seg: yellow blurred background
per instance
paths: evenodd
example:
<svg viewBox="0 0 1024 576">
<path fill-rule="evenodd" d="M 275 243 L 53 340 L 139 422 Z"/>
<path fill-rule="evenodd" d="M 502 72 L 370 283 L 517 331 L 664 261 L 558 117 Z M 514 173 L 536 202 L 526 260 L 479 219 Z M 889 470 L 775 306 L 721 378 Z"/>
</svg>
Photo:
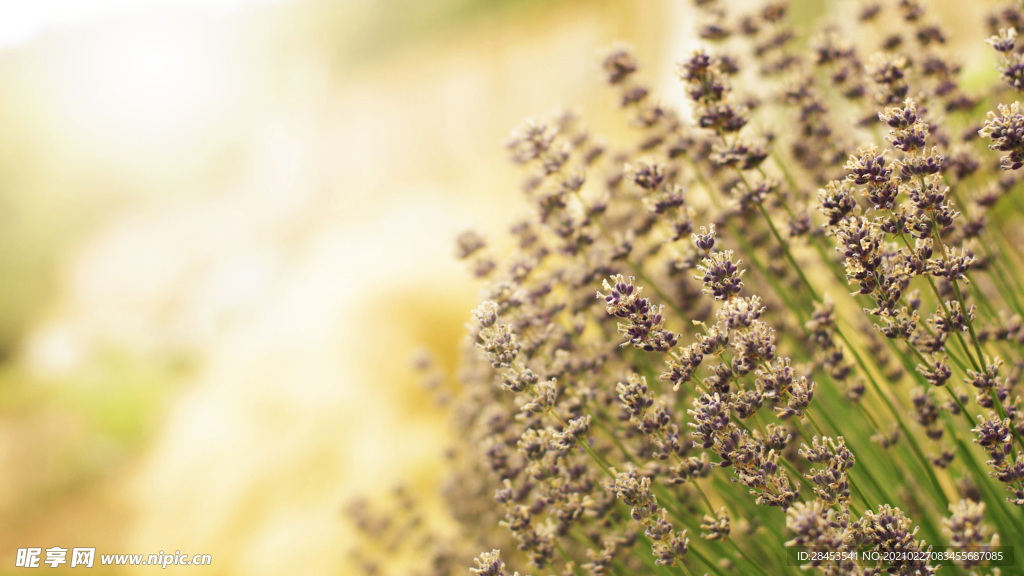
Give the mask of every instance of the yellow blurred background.
<svg viewBox="0 0 1024 576">
<path fill-rule="evenodd" d="M 599 134 L 624 130 L 612 94 L 599 84 L 598 53 L 618 39 L 632 42 L 658 94 L 679 103 L 683 90 L 673 78 L 673 63 L 696 45 L 689 1 L 399 0 L 36 0 L 0 0 L 0 470 L 0 573 L 15 572 L 15 552 L 21 547 L 97 547 L 97 553 L 211 553 L 213 566 L 168 568 L 169 574 L 345 574 L 350 533 L 340 510 L 355 493 L 380 493 L 395 484 L 430 485 L 445 441 L 443 418 L 411 371 L 410 358 L 424 344 L 451 370 L 479 285 L 453 256 L 455 235 L 470 226 L 497 240 L 513 214 L 526 212 L 501 143 L 522 118 L 574 106 Z M 827 7 L 820 1 L 799 2 L 801 18 L 811 18 Z M 145 574 L 158 568 L 96 568 L 86 573 Z M 828 9 L 853 13 L 857 2 L 830 2 Z"/>
<path fill-rule="evenodd" d="M 671 61 L 660 56 L 680 51 L 673 30 L 684 17 L 672 2 L 544 2 L 528 0 L 257 1 L 0 0 L 0 469 L 0 574 L 13 572 L 18 547 L 97 547 L 97 553 L 209 553 L 213 567 L 168 568 L 172 574 L 343 574 L 349 538 L 341 510 L 352 494 L 381 492 L 396 483 L 429 484 L 444 441 L 443 420 L 409 369 L 414 350 L 425 344 L 450 368 L 479 285 L 453 256 L 455 235 L 466 227 L 503 231 L 510 213 L 525 211 L 501 143 L 523 117 L 575 106 L 600 120 L 614 104 L 598 83 L 598 51 L 620 38 L 634 42 L 652 77 L 673 88 Z M 144 574 L 156 567 L 95 568 L 87 573 Z M 47 573 L 79 573 L 67 565 Z"/>
</svg>

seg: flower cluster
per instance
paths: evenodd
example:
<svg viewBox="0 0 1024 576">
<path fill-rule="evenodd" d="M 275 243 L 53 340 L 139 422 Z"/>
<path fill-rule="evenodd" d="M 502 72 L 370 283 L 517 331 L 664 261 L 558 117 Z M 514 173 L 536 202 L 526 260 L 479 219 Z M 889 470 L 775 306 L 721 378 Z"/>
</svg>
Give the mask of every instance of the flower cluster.
<svg viewBox="0 0 1024 576">
<path fill-rule="evenodd" d="M 513 133 L 507 148 L 524 175 L 521 187 L 530 215 L 509 227 L 514 252 L 501 259 L 477 231 L 458 236 L 455 251 L 485 283 L 457 372 L 424 374 L 451 412 L 453 432 L 440 485 L 441 521 L 424 519 L 404 496 L 389 516 L 357 506 L 352 513 L 368 544 L 356 560 L 370 571 L 381 566 L 366 549 L 394 560 L 407 542 L 421 574 L 472 573 L 505 576 L 505 560 L 539 573 L 581 576 L 640 574 L 797 574 L 807 567 L 828 575 L 933 574 L 939 567 L 925 554 L 934 546 L 994 546 L 1024 530 L 1024 414 L 1019 386 L 1024 369 L 1024 264 L 1019 248 L 1024 196 L 1014 171 L 1024 166 L 1024 110 L 1015 99 L 1024 77 L 1015 31 L 1024 23 L 1024 11 L 1012 4 L 988 19 L 1003 83 L 967 88 L 939 17 L 916 0 L 867 3 L 857 18 L 796 29 L 786 2 L 771 1 L 753 10 L 714 0 L 697 0 L 696 34 L 704 44 L 677 65 L 692 119 L 655 97 L 630 47 L 617 44 L 600 63 L 628 136 L 609 142 L 594 137 L 574 113 L 530 120 Z M 852 555 L 819 558 L 800 568 L 786 563 L 785 546 L 808 546 L 839 552 L 868 549 L 892 555 L 880 564 Z M 957 565 L 982 575 L 994 567 L 961 559 Z"/>
</svg>

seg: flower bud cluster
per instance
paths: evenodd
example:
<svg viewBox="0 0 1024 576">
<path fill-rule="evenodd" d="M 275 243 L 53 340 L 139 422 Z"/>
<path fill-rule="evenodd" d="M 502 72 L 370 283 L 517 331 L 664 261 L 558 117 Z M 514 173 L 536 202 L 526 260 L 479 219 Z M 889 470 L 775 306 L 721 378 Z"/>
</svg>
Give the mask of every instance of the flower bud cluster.
<svg viewBox="0 0 1024 576">
<path fill-rule="evenodd" d="M 507 148 L 520 170 L 527 211 L 508 230 L 512 253 L 499 260 L 494 254 L 502 239 L 472 231 L 456 238 L 456 253 L 485 283 L 460 362 L 440 362 L 422 372 L 451 414 L 453 433 L 446 441 L 439 494 L 445 518 L 432 519 L 401 498 L 391 513 L 354 515 L 368 542 L 357 561 L 372 571 L 371 551 L 412 547 L 424 573 L 508 574 L 504 563 L 529 565 L 535 573 L 581 576 L 680 573 L 794 574 L 807 567 L 825 574 L 933 574 L 936 567 L 920 559 L 931 543 L 988 547 L 1016 531 L 1016 506 L 1024 506 L 1024 417 L 1019 389 L 1024 367 L 1024 287 L 1018 254 L 1021 193 L 1016 170 L 1024 165 L 1024 110 L 1005 96 L 1019 85 L 1021 8 L 1007 5 L 991 15 L 992 45 L 1003 58 L 998 88 L 972 82 L 968 96 L 941 20 L 917 0 L 866 3 L 858 17 L 796 29 L 785 1 L 750 7 L 718 0 L 697 0 L 695 33 L 705 44 L 678 64 L 693 118 L 660 100 L 642 79 L 639 61 L 627 45 L 615 45 L 600 61 L 613 109 L 631 133 L 605 141 L 591 135 L 573 112 L 528 121 L 514 132 Z M 799 569 L 769 552 L 788 544 L 849 552 L 865 548 L 907 559 L 893 564 L 866 564 L 850 557 L 818 559 Z M 976 103 L 1003 101 L 985 122 Z"/>
<path fill-rule="evenodd" d="M 622 502 L 629 506 L 631 518 L 645 528 L 645 536 L 652 540 L 652 550 L 657 566 L 674 566 L 683 560 L 689 549 L 689 541 L 686 530 L 677 531 L 667 519 L 667 510 L 658 506 L 657 499 L 651 490 L 650 478 L 637 476 L 636 471 L 617 473 L 611 490 Z"/>
</svg>

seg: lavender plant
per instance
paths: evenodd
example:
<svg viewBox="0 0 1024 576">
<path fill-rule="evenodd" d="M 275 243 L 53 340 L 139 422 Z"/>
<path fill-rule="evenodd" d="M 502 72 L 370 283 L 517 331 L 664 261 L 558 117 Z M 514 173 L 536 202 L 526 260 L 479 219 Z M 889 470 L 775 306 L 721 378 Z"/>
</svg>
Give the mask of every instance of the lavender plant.
<svg viewBox="0 0 1024 576">
<path fill-rule="evenodd" d="M 573 113 L 527 121 L 508 141 L 512 159 L 524 169 L 522 190 L 534 214 L 509 228 L 517 250 L 499 259 L 476 231 L 459 236 L 457 252 L 487 284 L 479 307 L 473 312 L 462 367 L 450 383 L 455 444 L 446 452 L 445 522 L 431 522 L 410 513 L 406 494 L 394 514 L 372 514 L 364 504 L 353 512 L 367 539 L 356 555 L 370 574 L 381 567 L 368 550 L 394 558 L 406 544 L 420 574 L 506 575 L 506 561 L 541 575 L 794 574 L 811 568 L 826 574 L 1022 574 L 1020 560 L 996 566 L 971 556 L 936 562 L 935 547 L 972 550 L 1024 543 L 1024 424 L 1020 392 L 1024 339 L 1019 171 L 1024 165 L 1024 49 L 1015 42 L 1024 14 L 1014 3 L 987 17 L 1001 84 L 961 86 L 960 65 L 946 47 L 947 32 L 917 0 L 865 4 L 858 20 L 812 32 L 793 29 L 785 2 L 770 2 L 749 13 L 714 0 L 696 0 L 703 21 L 697 32 L 707 45 L 678 64 L 689 101 L 684 114 L 654 98 L 629 47 L 616 46 L 603 56 L 602 71 L 635 135 L 626 141 L 603 145 Z M 797 566 L 785 550 L 799 545 L 837 552 L 870 551 L 882 554 L 824 556 Z M 426 366 L 431 382 L 442 376 Z"/>
</svg>

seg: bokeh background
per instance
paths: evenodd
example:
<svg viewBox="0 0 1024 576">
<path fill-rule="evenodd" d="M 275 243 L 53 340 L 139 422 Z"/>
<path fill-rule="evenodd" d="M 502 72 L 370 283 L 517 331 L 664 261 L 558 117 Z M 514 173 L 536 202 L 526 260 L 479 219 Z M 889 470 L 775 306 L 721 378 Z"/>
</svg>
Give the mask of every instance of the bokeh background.
<svg viewBox="0 0 1024 576">
<path fill-rule="evenodd" d="M 501 142 L 523 118 L 572 106 L 601 134 L 625 129 L 598 77 L 598 53 L 618 39 L 632 43 L 664 100 L 682 101 L 681 87 L 673 80 L 673 63 L 695 45 L 688 1 L 399 0 L 0 0 L 0 471 L 0 573 L 13 572 L 17 547 L 94 546 L 99 553 L 211 553 L 214 566 L 169 569 L 170 574 L 345 574 L 350 531 L 341 511 L 352 495 L 378 493 L 395 484 L 431 486 L 445 440 L 443 412 L 413 374 L 409 362 L 418 348 L 428 347 L 446 370 L 457 366 L 456 350 L 480 285 L 453 256 L 455 235 L 467 227 L 503 231 L 510 215 L 522 211 L 514 169 L 507 163 Z M 794 1 L 799 18 L 810 21 L 827 11 L 854 13 L 858 2 Z M 95 569 L 88 573 L 145 574 L 158 568 Z"/>
</svg>

